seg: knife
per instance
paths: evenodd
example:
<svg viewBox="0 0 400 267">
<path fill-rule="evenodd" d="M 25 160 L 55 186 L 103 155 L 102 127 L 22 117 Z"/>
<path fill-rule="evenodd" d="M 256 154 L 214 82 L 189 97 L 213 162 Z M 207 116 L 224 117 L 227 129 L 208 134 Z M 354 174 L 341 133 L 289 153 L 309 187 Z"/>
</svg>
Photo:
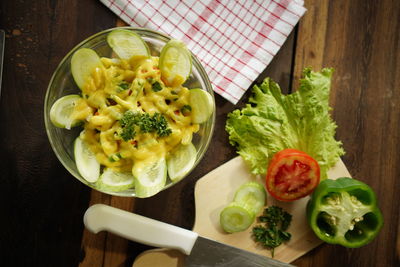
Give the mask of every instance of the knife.
<svg viewBox="0 0 400 267">
<path fill-rule="evenodd" d="M 192 231 L 152 219 L 103 204 L 95 204 L 87 209 L 84 216 L 84 223 L 87 229 L 93 233 L 97 233 L 101 231 L 107 231 L 133 241 L 152 246 L 159 247 L 177 249 L 187 255 L 185 259 L 185 266 L 228 266 L 232 267 L 237 266 L 243 267 L 266 266 L 294 266 L 279 261 L 211 240 L 200 236 L 196 233 Z"/>
</svg>

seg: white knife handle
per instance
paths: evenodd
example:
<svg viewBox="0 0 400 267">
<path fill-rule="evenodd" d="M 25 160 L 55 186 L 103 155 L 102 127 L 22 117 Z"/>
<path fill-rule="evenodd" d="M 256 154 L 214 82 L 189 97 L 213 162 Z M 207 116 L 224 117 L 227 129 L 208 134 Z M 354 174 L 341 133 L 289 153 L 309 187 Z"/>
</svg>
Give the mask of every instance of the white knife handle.
<svg viewBox="0 0 400 267">
<path fill-rule="evenodd" d="M 84 216 L 84 223 L 87 229 L 93 233 L 97 233 L 104 230 L 128 239 L 144 244 L 157 247 L 177 249 L 188 255 L 189 255 L 199 234 L 194 232 L 175 226 L 155 220 L 142 216 L 109 206 L 101 204 L 96 204 L 87 209 Z"/>
</svg>

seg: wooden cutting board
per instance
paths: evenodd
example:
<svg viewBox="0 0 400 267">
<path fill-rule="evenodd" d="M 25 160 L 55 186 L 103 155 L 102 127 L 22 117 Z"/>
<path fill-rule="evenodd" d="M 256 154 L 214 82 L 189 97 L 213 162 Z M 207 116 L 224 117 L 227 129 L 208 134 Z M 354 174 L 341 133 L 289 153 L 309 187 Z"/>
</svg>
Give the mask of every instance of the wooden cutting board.
<svg viewBox="0 0 400 267">
<path fill-rule="evenodd" d="M 257 222 L 246 231 L 232 234 L 228 234 L 223 231 L 219 224 L 219 215 L 221 211 L 226 205 L 232 201 L 235 191 L 243 184 L 250 181 L 257 181 L 264 184 L 264 178 L 251 175 L 241 157 L 238 156 L 217 168 L 197 181 L 195 188 L 195 205 L 196 215 L 193 230 L 202 236 L 227 244 L 265 256 L 270 257 L 271 255 L 270 251 L 258 245 L 252 240 L 251 235 L 252 228 Z M 288 203 L 278 201 L 267 195 L 267 206 L 273 205 L 277 205 L 283 208 L 292 215 L 292 222 L 288 230 L 292 235 L 291 241 L 275 249 L 275 259 L 288 263 L 293 261 L 322 243 L 314 234 L 308 225 L 305 214 L 306 206 L 309 197 Z M 177 251 L 168 249 L 153 249 L 138 255 L 132 267 L 164 266 L 168 267 L 183 266 L 183 259 L 184 255 Z M 346 167 L 340 159 L 335 167 L 328 172 L 329 179 L 334 179 L 345 176 L 351 177 Z"/>
</svg>

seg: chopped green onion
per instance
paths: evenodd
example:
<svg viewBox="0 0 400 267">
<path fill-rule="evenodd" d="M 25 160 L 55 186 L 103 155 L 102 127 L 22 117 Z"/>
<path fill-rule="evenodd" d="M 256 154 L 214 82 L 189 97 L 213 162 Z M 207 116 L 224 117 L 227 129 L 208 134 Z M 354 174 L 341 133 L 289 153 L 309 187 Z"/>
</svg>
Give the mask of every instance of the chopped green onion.
<svg viewBox="0 0 400 267">
<path fill-rule="evenodd" d="M 128 89 L 130 86 L 131 85 L 127 82 L 123 81 L 118 84 L 117 92 L 121 92 Z"/>
<path fill-rule="evenodd" d="M 161 91 L 163 89 L 161 84 L 157 81 L 156 82 L 152 84 L 152 90 L 155 92 Z"/>
</svg>

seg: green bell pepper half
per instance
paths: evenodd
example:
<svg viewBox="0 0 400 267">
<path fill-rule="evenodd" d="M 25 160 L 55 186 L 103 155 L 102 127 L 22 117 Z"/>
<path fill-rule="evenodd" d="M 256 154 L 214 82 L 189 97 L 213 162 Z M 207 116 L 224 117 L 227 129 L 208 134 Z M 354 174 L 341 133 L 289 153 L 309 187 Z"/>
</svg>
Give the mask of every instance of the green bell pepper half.
<svg viewBox="0 0 400 267">
<path fill-rule="evenodd" d="M 375 194 L 371 188 L 366 184 L 360 181 L 346 177 L 333 180 L 328 179 L 321 182 L 313 193 L 307 205 L 307 217 L 309 224 L 316 235 L 322 240 L 331 244 L 338 244 L 346 247 L 353 248 L 360 247 L 367 244 L 376 237 L 383 225 L 383 218 L 378 206 Z"/>
</svg>

